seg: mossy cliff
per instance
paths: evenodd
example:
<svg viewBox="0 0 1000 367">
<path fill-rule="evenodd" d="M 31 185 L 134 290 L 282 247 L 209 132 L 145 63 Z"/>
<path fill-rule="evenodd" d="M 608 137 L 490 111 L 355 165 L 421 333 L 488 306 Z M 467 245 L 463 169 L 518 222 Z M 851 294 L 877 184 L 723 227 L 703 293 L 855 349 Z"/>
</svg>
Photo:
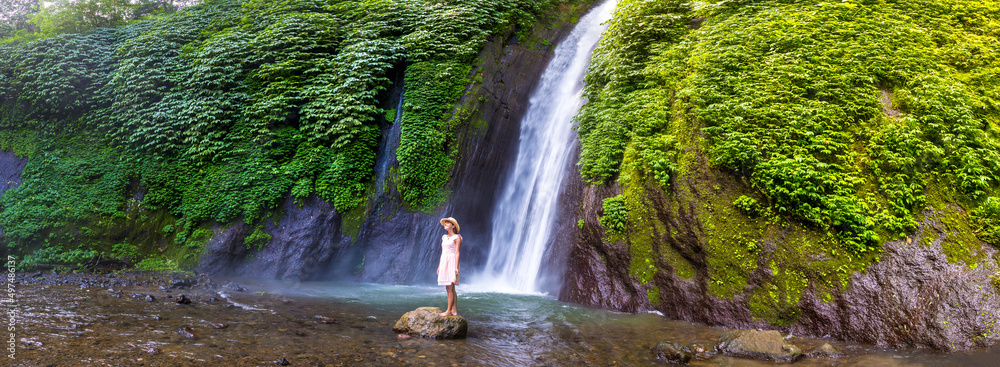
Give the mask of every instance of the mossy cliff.
<svg viewBox="0 0 1000 367">
<path fill-rule="evenodd" d="M 19 257 L 22 270 L 41 262 L 67 269 L 106 264 L 137 266 L 146 269 L 191 269 L 262 277 L 308 279 L 329 268 L 346 268 L 349 276 L 370 280 L 408 282 L 432 271 L 407 267 L 417 261 L 380 245 L 426 246 L 441 214 L 462 216 L 464 228 L 487 234 L 495 187 L 517 143 L 517 125 L 531 89 L 557 42 L 592 2 L 588 1 L 465 1 L 207 0 L 183 10 L 81 34 L 62 34 L 29 42 L 0 45 L 0 149 L 28 160 L 1 170 L 21 183 L 0 198 L 3 249 Z M 393 264 L 389 273 L 373 264 Z M 475 248 L 469 248 L 469 261 L 477 260 Z M 391 154 L 379 153 L 387 145 L 392 145 Z"/>
<path fill-rule="evenodd" d="M 582 203 L 578 210 L 581 230 L 573 247 L 561 299 L 632 311 L 655 308 L 669 317 L 735 327 L 762 327 L 895 346 L 914 345 L 953 350 L 993 345 L 1000 341 L 1000 298 L 990 280 L 1000 269 L 995 245 L 1000 147 L 996 141 L 1000 116 L 1000 60 L 992 48 L 1000 39 L 1000 3 L 989 1 L 756 1 L 688 2 L 622 0 L 608 32 L 595 54 L 587 80 L 588 103 L 578 117 L 581 143 Z"/>
</svg>

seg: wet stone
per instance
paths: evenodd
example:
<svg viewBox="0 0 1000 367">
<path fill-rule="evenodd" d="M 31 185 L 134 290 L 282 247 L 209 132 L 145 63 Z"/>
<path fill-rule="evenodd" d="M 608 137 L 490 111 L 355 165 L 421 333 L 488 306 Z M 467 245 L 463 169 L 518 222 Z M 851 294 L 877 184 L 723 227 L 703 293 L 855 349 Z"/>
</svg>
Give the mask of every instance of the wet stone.
<svg viewBox="0 0 1000 367">
<path fill-rule="evenodd" d="M 275 361 L 275 364 L 282 366 L 286 366 L 290 364 L 288 360 L 285 358 L 283 357 Z"/>
<path fill-rule="evenodd" d="M 755 359 L 776 362 L 793 362 L 803 356 L 801 349 L 796 346 L 786 342 L 778 331 L 770 330 L 765 331 L 755 330 L 735 330 L 723 333 L 716 348 L 722 354 L 733 357 Z"/>
<path fill-rule="evenodd" d="M 184 294 L 179 294 L 176 300 L 176 302 L 179 304 L 191 304 L 192 301 Z"/>
<path fill-rule="evenodd" d="M 693 344 L 690 348 L 693 354 L 693 358 L 699 360 L 707 360 L 712 358 L 716 354 L 712 350 L 700 344 Z"/>
<path fill-rule="evenodd" d="M 146 295 L 145 300 L 149 302 L 154 302 L 156 298 L 151 295 Z"/>
<path fill-rule="evenodd" d="M 692 351 L 685 345 L 680 343 L 669 341 L 661 341 L 652 349 L 657 360 L 670 364 L 687 364 L 692 358 Z"/>
<path fill-rule="evenodd" d="M 397 321 L 393 327 L 393 331 L 399 333 L 428 338 L 441 339 L 454 339 L 465 338 L 468 330 L 468 325 L 466 319 L 460 316 L 438 316 L 442 311 L 437 307 L 420 307 L 413 311 L 407 312 Z"/>
<path fill-rule="evenodd" d="M 193 329 L 187 326 L 186 326 L 178 330 L 179 334 L 187 338 L 197 338 L 196 334 L 195 334 Z"/>
<path fill-rule="evenodd" d="M 846 354 L 838 350 L 832 346 L 828 343 L 824 343 L 811 351 L 807 355 L 808 357 L 817 358 L 831 358 L 833 359 L 846 357 Z"/>
<path fill-rule="evenodd" d="M 223 288 L 226 289 L 234 291 L 243 292 L 248 290 L 248 289 L 242 286 L 237 283 L 230 281 L 229 281 L 223 285 Z"/>
</svg>

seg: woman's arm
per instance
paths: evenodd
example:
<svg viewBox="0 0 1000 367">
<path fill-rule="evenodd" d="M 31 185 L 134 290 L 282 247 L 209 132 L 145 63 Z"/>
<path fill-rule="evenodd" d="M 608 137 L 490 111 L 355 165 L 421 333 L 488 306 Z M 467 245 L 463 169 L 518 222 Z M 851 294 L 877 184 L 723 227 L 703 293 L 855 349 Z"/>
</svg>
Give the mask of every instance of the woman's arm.
<svg viewBox="0 0 1000 367">
<path fill-rule="evenodd" d="M 456 276 L 459 272 L 460 268 L 460 261 L 459 263 L 460 257 L 460 250 L 462 242 L 462 237 L 463 236 L 459 235 L 456 241 Z"/>
</svg>

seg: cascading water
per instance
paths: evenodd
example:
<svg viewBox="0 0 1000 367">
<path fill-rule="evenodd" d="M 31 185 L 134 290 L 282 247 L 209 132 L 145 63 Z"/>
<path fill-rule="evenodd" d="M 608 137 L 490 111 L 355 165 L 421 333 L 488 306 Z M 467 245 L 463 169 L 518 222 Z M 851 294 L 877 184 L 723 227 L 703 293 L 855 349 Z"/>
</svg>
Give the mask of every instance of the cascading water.
<svg viewBox="0 0 1000 367">
<path fill-rule="evenodd" d="M 379 148 L 379 152 L 375 167 L 376 181 L 376 191 L 374 196 L 378 198 L 385 192 L 385 188 L 387 184 L 385 181 L 388 169 L 393 162 L 395 156 L 395 152 L 399 144 L 401 125 L 402 111 L 405 87 L 400 87 L 398 93 L 398 99 L 396 105 L 394 119 L 390 128 L 380 143 Z"/>
<path fill-rule="evenodd" d="M 581 18 L 573 30 L 555 49 L 554 56 L 540 78 L 539 83 L 530 100 L 528 109 L 522 121 L 518 152 L 515 164 L 494 212 L 492 240 L 488 260 L 483 272 L 473 282 L 473 287 L 481 290 L 518 293 L 538 291 L 536 282 L 555 219 L 559 189 L 566 174 L 567 161 L 576 143 L 576 138 L 572 128 L 572 119 L 582 105 L 582 82 L 593 50 L 601 38 L 617 2 L 610 0 L 597 7 Z"/>
</svg>

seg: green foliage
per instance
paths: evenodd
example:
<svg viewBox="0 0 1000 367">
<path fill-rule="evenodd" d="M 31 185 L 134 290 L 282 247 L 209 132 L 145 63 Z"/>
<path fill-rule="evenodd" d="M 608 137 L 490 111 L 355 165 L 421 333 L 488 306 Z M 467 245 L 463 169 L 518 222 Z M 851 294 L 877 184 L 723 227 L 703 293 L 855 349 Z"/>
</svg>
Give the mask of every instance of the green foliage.
<svg viewBox="0 0 1000 367">
<path fill-rule="evenodd" d="M 28 15 L 37 12 L 38 0 L 6 0 L 0 3 L 0 39 L 8 37 L 12 37 L 19 34 L 27 33 L 31 26 L 27 23 Z"/>
<path fill-rule="evenodd" d="M 107 149 L 95 149 L 83 135 L 72 139 L 60 139 L 55 142 L 59 148 L 36 154 L 22 172 L 22 184 L 15 189 L 7 191 L 0 199 L 0 207 L 3 211 L 0 215 L 0 224 L 4 229 L 5 236 L 17 243 L 25 243 L 43 240 L 51 228 L 87 220 L 94 215 L 112 218 L 123 217 L 122 204 L 126 199 L 129 180 L 126 170 L 120 169 L 124 164 Z"/>
<path fill-rule="evenodd" d="M 978 207 L 971 211 L 971 225 L 980 239 L 995 245 L 1000 245 L 1000 198 L 994 197 L 989 197 Z"/>
<path fill-rule="evenodd" d="M 608 198 L 604 199 L 602 204 L 603 210 L 603 214 L 599 219 L 602 226 L 611 233 L 617 234 L 621 234 L 625 233 L 627 221 L 628 221 L 628 210 L 627 210 L 624 198 L 620 196 Z"/>
<path fill-rule="evenodd" d="M 399 189 L 405 200 L 416 208 L 427 209 L 439 203 L 445 196 L 443 189 L 449 178 L 449 172 L 454 162 L 447 152 L 452 135 L 448 131 L 456 126 L 451 115 L 454 105 L 470 81 L 471 63 L 489 36 L 516 27 L 525 31 L 554 2 L 548 1 L 509 0 L 497 1 L 476 0 L 450 3 L 438 2 L 419 8 L 411 8 L 420 20 L 401 40 L 412 63 L 407 68 L 400 145 L 397 152 L 400 168 Z"/>
<path fill-rule="evenodd" d="M 180 272 L 181 270 L 178 266 L 175 261 L 162 257 L 150 257 L 144 259 L 134 266 L 138 270 L 160 271 L 169 272 Z"/>
<path fill-rule="evenodd" d="M 744 178 L 766 199 L 766 208 L 788 220 L 800 221 L 820 231 L 835 233 L 840 245 L 855 254 L 878 251 L 880 242 L 914 230 L 916 213 L 927 205 L 924 192 L 929 178 L 941 176 L 955 182 L 966 201 L 976 201 L 997 189 L 1000 177 L 1000 151 L 995 132 L 1000 118 L 1000 86 L 996 82 L 1000 65 L 996 53 L 984 51 L 999 39 L 998 3 L 966 0 L 932 1 L 846 1 L 842 2 L 790 1 L 686 3 L 668 0 L 638 1 L 621 1 L 607 34 L 592 59 L 585 94 L 589 101 L 577 117 L 582 145 L 580 172 L 592 182 L 606 182 L 625 170 L 637 170 L 664 182 L 653 158 L 628 163 L 622 158 L 633 148 L 641 156 L 658 158 L 675 167 L 681 163 L 675 144 L 651 145 L 649 141 L 675 139 L 696 144 L 704 139 L 706 156 L 712 164 Z M 700 28 L 693 29 L 687 20 L 701 15 Z"/>
<path fill-rule="evenodd" d="M 258 251 L 270 242 L 272 236 L 264 230 L 263 225 L 259 225 L 254 228 L 251 234 L 244 239 L 244 241 L 246 248 L 251 250 Z"/>
<path fill-rule="evenodd" d="M 43 247 L 24 257 L 17 265 L 19 271 L 29 271 L 34 269 L 36 264 L 43 264 L 64 265 L 70 267 L 82 267 L 99 254 L 94 250 L 76 249 L 65 250 L 62 246 L 49 246 Z"/>
<path fill-rule="evenodd" d="M 744 213 L 753 216 L 759 214 L 760 210 L 758 206 L 758 202 L 754 199 L 745 195 L 742 195 L 733 201 L 733 205 Z"/>
<path fill-rule="evenodd" d="M 27 15 L 27 22 L 39 30 L 40 35 L 46 37 L 67 33 L 80 33 L 96 28 L 120 26 L 144 16 L 171 12 L 177 9 L 172 0 L 56 0 L 45 6 L 40 7 L 37 12 Z"/>
<path fill-rule="evenodd" d="M 113 257 L 121 260 L 128 263 L 131 263 L 137 260 L 139 256 L 138 250 L 139 249 L 135 246 L 125 242 L 113 245 L 112 250 L 110 254 Z"/>
<path fill-rule="evenodd" d="M 168 254 L 174 265 L 146 259 L 143 266 L 183 266 L 210 235 L 200 228 L 209 221 L 257 223 L 289 195 L 298 201 L 316 194 L 353 222 L 361 223 L 373 176 L 383 99 L 387 98 L 391 71 L 405 68 L 405 99 L 399 152 L 399 191 L 409 206 L 427 210 L 445 197 L 454 151 L 449 149 L 460 122 L 451 112 L 468 84 L 473 61 L 488 37 L 526 31 L 537 18 L 555 4 L 554 0 L 451 1 L 411 0 L 341 1 L 337 0 L 210 0 L 172 12 L 172 1 L 84 1 L 44 9 L 29 17 L 39 29 L 38 40 L 0 44 L 0 146 L 30 159 L 19 186 L 0 197 L 0 225 L 15 252 L 36 249 L 53 234 L 65 235 L 84 223 L 96 233 L 156 214 L 171 217 L 152 228 L 188 250 Z M 248 243 L 259 244 L 266 237 L 258 232 Z M 99 238 L 107 248 L 122 239 Z M 57 240 L 80 245 L 80 240 L 63 236 Z"/>
</svg>

